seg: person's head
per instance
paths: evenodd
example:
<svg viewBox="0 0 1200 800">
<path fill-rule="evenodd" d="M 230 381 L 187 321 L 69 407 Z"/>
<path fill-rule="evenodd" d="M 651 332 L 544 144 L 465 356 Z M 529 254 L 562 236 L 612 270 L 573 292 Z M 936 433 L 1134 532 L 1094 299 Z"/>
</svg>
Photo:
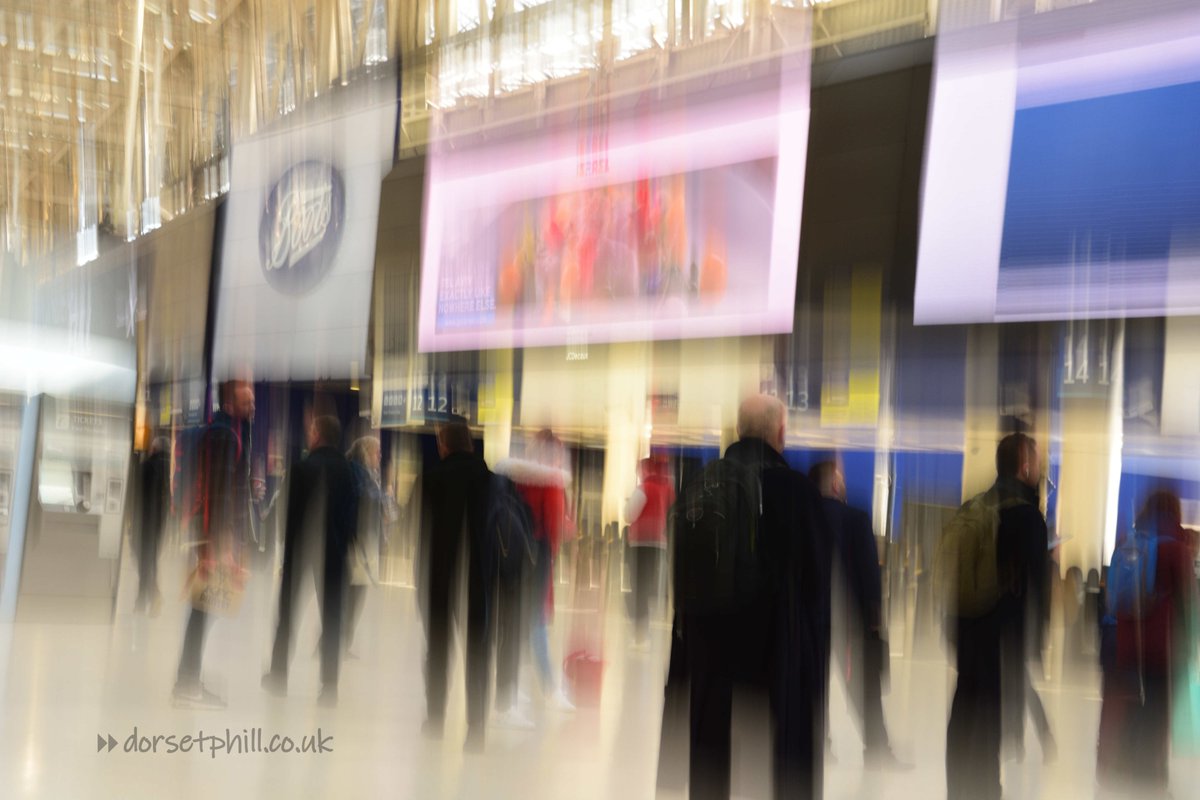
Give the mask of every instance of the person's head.
<svg viewBox="0 0 1200 800">
<path fill-rule="evenodd" d="M 378 438 L 371 436 L 364 436 L 357 439 L 352 445 L 347 455 L 348 459 L 362 465 L 368 469 L 377 471 L 380 467 L 381 459 L 381 445 Z"/>
<path fill-rule="evenodd" d="M 1178 496 L 1171 491 L 1159 489 L 1153 492 L 1148 496 L 1138 516 L 1135 527 L 1140 530 L 1170 533 L 1177 531 L 1181 526 L 1182 519 L 1181 502 Z"/>
<path fill-rule="evenodd" d="M 218 393 L 221 410 L 235 419 L 248 420 L 252 419 L 255 413 L 255 400 L 253 388 L 247 381 L 235 379 L 223 382 L 219 387 Z"/>
<path fill-rule="evenodd" d="M 830 460 L 817 463 L 810 469 L 809 477 L 818 488 L 822 496 L 838 499 L 844 502 L 846 498 L 846 490 L 844 477 L 836 462 Z"/>
<path fill-rule="evenodd" d="M 739 408 L 737 424 L 737 432 L 739 439 L 760 439 L 779 453 L 783 452 L 786 439 L 786 411 L 782 402 L 777 398 L 762 393 L 744 398 Z"/>
<path fill-rule="evenodd" d="M 146 452 L 146 456 L 156 456 L 161 454 L 169 456 L 170 450 L 170 438 L 159 436 L 150 440 L 150 449 Z"/>
<path fill-rule="evenodd" d="M 1014 479 L 1030 487 L 1036 487 L 1040 482 L 1041 477 L 1037 446 L 1034 439 L 1024 433 L 1013 433 L 1003 438 L 998 446 L 996 454 L 996 468 L 998 477 Z"/>
<path fill-rule="evenodd" d="M 455 415 L 435 429 L 439 453 L 440 457 L 445 458 L 452 454 L 473 452 L 474 445 L 470 430 L 465 418 Z"/>
<path fill-rule="evenodd" d="M 544 465 L 562 469 L 565 463 L 565 448 L 561 440 L 549 429 L 543 429 L 537 433 L 527 449 L 527 454 L 530 459 Z"/>
<path fill-rule="evenodd" d="M 659 477 L 667 474 L 668 465 L 666 459 L 660 455 L 643 458 L 639 463 L 639 474 L 643 480 L 655 477 Z"/>
<path fill-rule="evenodd" d="M 341 443 L 341 425 L 337 418 L 329 415 L 315 416 L 309 426 L 308 437 L 308 443 L 310 451 L 323 447 L 339 447 Z"/>
</svg>

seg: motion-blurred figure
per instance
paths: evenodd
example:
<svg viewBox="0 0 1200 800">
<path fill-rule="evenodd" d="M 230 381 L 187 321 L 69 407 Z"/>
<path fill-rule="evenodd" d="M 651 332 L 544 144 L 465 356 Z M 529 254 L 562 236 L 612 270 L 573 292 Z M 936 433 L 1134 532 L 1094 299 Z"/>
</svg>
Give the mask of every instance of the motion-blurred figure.
<svg viewBox="0 0 1200 800">
<path fill-rule="evenodd" d="M 1000 754 L 1002 739 L 1002 657 L 1018 668 L 1020 676 L 1007 699 L 1023 714 L 1027 681 L 1023 640 L 1028 594 L 1044 587 L 1047 529 L 1037 503 L 1040 468 L 1035 440 L 1016 432 L 1002 439 L 996 453 L 997 480 L 990 489 L 963 505 L 951 526 L 959 526 L 953 553 L 942 557 L 954 567 L 945 587 L 951 596 L 947 623 L 956 651 L 958 677 L 947 730 L 946 769 L 949 800 L 997 800 L 1001 797 Z M 942 547 L 946 546 L 949 533 L 944 533 Z"/>
<path fill-rule="evenodd" d="M 311 573 L 316 590 L 321 621 L 321 681 L 320 702 L 327 705 L 336 704 L 342 643 L 342 629 L 349 547 L 357 532 L 357 498 L 353 470 L 341 450 L 341 425 L 334 416 L 320 416 L 313 419 L 308 430 L 308 455 L 291 469 L 288 486 L 287 513 L 277 626 L 270 669 L 263 679 L 264 688 L 280 696 L 286 694 L 292 635 L 296 619 L 296 602 L 305 573 Z"/>
<path fill-rule="evenodd" d="M 250 429 L 255 410 L 253 386 L 244 381 L 233 380 L 221 384 L 218 392 L 220 405 L 199 441 L 195 474 L 197 485 L 192 494 L 193 507 L 189 511 L 189 519 L 196 542 L 196 563 L 190 580 L 192 607 L 187 626 L 173 697 L 177 704 L 201 707 L 223 707 L 225 702 L 201 684 L 201 667 L 204 641 L 209 613 L 231 613 L 235 611 L 244 587 L 244 548 L 251 534 Z"/>
<path fill-rule="evenodd" d="M 882 590 L 877 548 L 870 518 L 867 513 L 847 505 L 845 479 L 835 461 L 825 461 L 812 466 L 809 476 L 822 495 L 827 524 L 834 546 L 834 591 L 832 605 L 837 614 L 833 623 L 836 642 L 833 648 L 843 681 L 856 711 L 864 744 L 864 764 L 870 769 L 908 769 L 912 766 L 898 762 L 891 749 L 882 708 L 882 685 L 889 658 L 887 643 L 882 637 Z"/>
<path fill-rule="evenodd" d="M 527 448 L 526 459 L 506 459 L 496 465 L 496 471 L 514 481 L 532 513 L 534 540 L 538 549 L 531 586 L 529 620 L 531 644 L 543 692 L 552 707 L 564 711 L 574 711 L 574 705 L 566 695 L 552 665 L 549 652 L 548 627 L 553 611 L 553 565 L 566 528 L 566 487 L 570 476 L 566 468 L 566 453 L 562 442 L 548 429 L 539 432 Z"/>
<path fill-rule="evenodd" d="M 1109 569 L 1106 596 L 1107 613 L 1116 635 L 1104 670 L 1096 778 L 1105 789 L 1132 790 L 1139 796 L 1168 796 L 1172 689 L 1194 679 L 1196 642 L 1192 640 L 1197 600 L 1192 551 L 1186 530 L 1182 528 L 1181 502 L 1177 496 L 1164 490 L 1149 495 L 1132 531 L 1117 545 Z"/>
<path fill-rule="evenodd" d="M 1042 702 L 1031 680 L 1028 664 L 1031 658 L 1040 667 L 1046 631 L 1050 616 L 1051 583 L 1058 577 L 1057 563 L 1051 557 L 1047 524 L 1039 509 L 1038 484 L 1041 478 L 1035 451 L 1030 473 L 1034 478 L 1032 493 L 1024 493 L 1020 528 L 1015 526 L 997 537 L 997 556 L 1001 586 L 1000 600 L 1002 677 L 1002 752 L 1007 752 L 1017 761 L 1024 760 L 1025 718 L 1027 710 L 1034 722 L 1044 761 L 1049 762 L 1057 758 L 1057 746 Z"/>
<path fill-rule="evenodd" d="M 354 475 L 358 510 L 357 534 L 350 549 L 350 585 L 348 589 L 347 610 L 344 634 L 344 647 L 347 658 L 356 658 L 351 649 L 355 633 L 365 603 L 368 586 L 378 585 L 380 554 L 383 536 L 383 527 L 390 512 L 390 502 L 380 483 L 381 449 L 380 441 L 376 437 L 365 436 L 356 440 L 347 454 Z"/>
<path fill-rule="evenodd" d="M 647 644 L 651 603 L 658 590 L 662 560 L 667 544 L 667 521 L 668 513 L 675 500 L 675 493 L 666 459 L 659 457 L 651 457 L 640 461 L 640 483 L 626 504 L 625 516 L 629 524 L 627 540 L 631 552 L 634 577 L 634 638 L 636 646 Z"/>
<path fill-rule="evenodd" d="M 453 604 L 459 594 L 457 577 L 462 559 L 466 561 L 466 677 L 468 748 L 477 749 L 483 745 L 489 674 L 487 614 L 490 583 L 485 566 L 485 531 L 490 473 L 482 457 L 474 452 L 471 433 L 464 419 L 457 417 L 437 428 L 437 444 L 440 461 L 422 477 L 421 592 L 426 626 L 427 648 L 425 667 L 427 714 L 424 729 L 428 736 L 442 736 L 446 704 Z"/>
<path fill-rule="evenodd" d="M 738 414 L 739 441 L 684 488 L 675 509 L 675 587 L 678 610 L 676 636 L 682 636 L 690 694 L 689 795 L 693 798 L 728 798 L 730 794 L 731 724 L 734 684 L 768 691 L 772 716 L 774 796 L 796 798 L 821 797 L 823 789 L 822 749 L 828 653 L 830 547 L 817 491 L 804 475 L 790 469 L 783 458 L 787 412 L 778 399 L 755 395 L 743 401 Z"/>
<path fill-rule="evenodd" d="M 502 474 L 492 474 L 486 535 L 490 553 L 488 566 L 489 574 L 495 574 L 495 611 L 493 615 L 496 653 L 496 724 L 502 727 L 531 729 L 535 724 L 519 710 L 519 668 L 522 648 L 526 641 L 529 594 L 527 584 L 532 581 L 536 569 L 538 548 L 533 536 L 533 514 L 514 482 Z"/>
<path fill-rule="evenodd" d="M 163 525 L 170 507 L 170 468 L 169 441 L 164 437 L 154 437 L 149 454 L 140 466 L 140 521 L 136 543 L 138 564 L 138 590 L 134 607 L 134 613 L 149 611 L 152 616 L 158 616 L 161 606 L 161 594 L 157 579 L 157 569 Z"/>
</svg>

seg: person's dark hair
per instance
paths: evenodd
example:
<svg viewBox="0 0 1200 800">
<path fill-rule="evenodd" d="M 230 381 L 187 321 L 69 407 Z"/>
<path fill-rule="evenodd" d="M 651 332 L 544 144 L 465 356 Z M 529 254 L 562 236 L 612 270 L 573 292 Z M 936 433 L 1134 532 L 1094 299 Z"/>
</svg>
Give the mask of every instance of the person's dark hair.
<svg viewBox="0 0 1200 800">
<path fill-rule="evenodd" d="M 313 423 L 322 446 L 341 447 L 342 429 L 340 422 L 336 417 L 328 415 L 323 415 L 315 418 Z"/>
<path fill-rule="evenodd" d="M 998 477 L 1007 478 L 1016 477 L 1020 470 L 1022 459 L 1028 450 L 1036 446 L 1035 441 L 1028 435 L 1021 433 L 1013 433 L 1004 437 L 999 444 L 996 453 L 996 469 Z"/>
<path fill-rule="evenodd" d="M 829 460 L 816 463 L 809 470 L 808 476 L 810 480 L 818 489 L 823 494 L 827 494 L 829 490 L 829 483 L 832 479 L 837 469 L 836 462 Z"/>
<path fill-rule="evenodd" d="M 1179 528 L 1182 520 L 1181 502 L 1178 496 L 1171 491 L 1159 489 L 1153 492 L 1148 496 L 1138 516 L 1135 526 L 1139 529 L 1169 532 Z"/>
<path fill-rule="evenodd" d="M 453 414 L 449 419 L 437 428 L 437 435 L 447 451 L 451 453 L 468 453 L 473 451 L 474 445 L 470 430 L 465 418 Z"/>
</svg>

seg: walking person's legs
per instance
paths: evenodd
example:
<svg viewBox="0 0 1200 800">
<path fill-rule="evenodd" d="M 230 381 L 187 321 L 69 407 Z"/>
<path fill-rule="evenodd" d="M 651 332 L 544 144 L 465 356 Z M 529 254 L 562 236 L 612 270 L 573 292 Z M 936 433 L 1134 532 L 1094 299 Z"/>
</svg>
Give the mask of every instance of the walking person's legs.
<svg viewBox="0 0 1200 800">
<path fill-rule="evenodd" d="M 352 658 L 356 657 L 351 652 L 356 630 L 364 608 L 368 586 L 360 584 L 352 584 L 347 587 L 346 618 L 343 624 L 344 651 L 347 656 Z"/>
<path fill-rule="evenodd" d="M 993 619 L 959 619 L 956 646 L 958 677 L 947 730 L 946 762 L 948 800 L 997 800 L 1001 797 L 1000 752 L 1002 719 L 999 635 Z"/>
<path fill-rule="evenodd" d="M 475 747 L 481 747 L 486 716 L 488 687 L 490 672 L 489 643 L 486 597 L 487 587 L 483 583 L 480 570 L 471 570 L 468 591 L 468 607 L 466 631 L 465 663 L 467 714 L 469 743 Z"/>
<path fill-rule="evenodd" d="M 657 548 L 643 546 L 634 548 L 635 556 L 635 641 L 640 644 L 646 642 L 648 635 L 650 607 L 658 586 L 658 562 L 659 552 Z"/>
<path fill-rule="evenodd" d="M 326 556 L 322 607 L 321 700 L 327 704 L 336 703 L 343 638 L 342 629 L 346 589 L 346 565 L 345 554 L 330 553 Z"/>
<path fill-rule="evenodd" d="M 264 687 L 277 693 L 286 693 L 287 678 L 291 651 L 291 639 L 295 608 L 295 600 L 298 589 L 299 576 L 304 572 L 289 555 L 285 554 L 280 586 L 277 626 L 273 645 L 270 671 L 263 681 Z"/>
<path fill-rule="evenodd" d="M 690 718 L 689 795 L 692 800 L 726 800 L 730 796 L 732 697 L 733 673 L 727 638 L 720 622 L 710 624 L 696 624 L 689 626 L 687 644 L 690 687 L 689 712 Z"/>
</svg>

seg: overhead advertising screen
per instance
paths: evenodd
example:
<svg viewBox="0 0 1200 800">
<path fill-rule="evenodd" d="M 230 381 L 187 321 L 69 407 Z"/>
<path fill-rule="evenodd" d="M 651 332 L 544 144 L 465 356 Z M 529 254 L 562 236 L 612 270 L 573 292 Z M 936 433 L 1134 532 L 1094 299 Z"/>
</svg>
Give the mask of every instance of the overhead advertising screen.
<svg viewBox="0 0 1200 800">
<path fill-rule="evenodd" d="M 959 0 L 943 4 L 935 61 L 933 96 L 927 145 L 915 307 L 918 324 L 1190 314 L 1200 313 L 1200 46 L 1200 5 L 1192 0 L 1111 0 L 992 21 L 989 0 Z"/>
<path fill-rule="evenodd" d="M 788 45 L 755 55 L 742 37 L 733 37 L 735 60 L 716 48 L 691 58 L 664 59 L 653 75 L 619 65 L 606 76 L 582 76 L 578 102 L 556 105 L 552 86 L 541 110 L 504 125 L 475 125 L 469 109 L 441 111 L 427 156 L 419 335 L 422 352 L 773 333 L 792 329 L 809 111 L 808 14 L 796 13 Z M 496 100 L 496 117 L 505 116 L 504 100 Z"/>
<path fill-rule="evenodd" d="M 216 379 L 247 374 L 257 380 L 347 379 L 361 373 L 366 350 L 381 182 L 392 163 L 396 120 L 395 77 L 370 77 L 308 104 L 284 120 L 281 128 L 235 143 L 231 159 L 231 184 L 224 216 L 213 366 Z"/>
</svg>

